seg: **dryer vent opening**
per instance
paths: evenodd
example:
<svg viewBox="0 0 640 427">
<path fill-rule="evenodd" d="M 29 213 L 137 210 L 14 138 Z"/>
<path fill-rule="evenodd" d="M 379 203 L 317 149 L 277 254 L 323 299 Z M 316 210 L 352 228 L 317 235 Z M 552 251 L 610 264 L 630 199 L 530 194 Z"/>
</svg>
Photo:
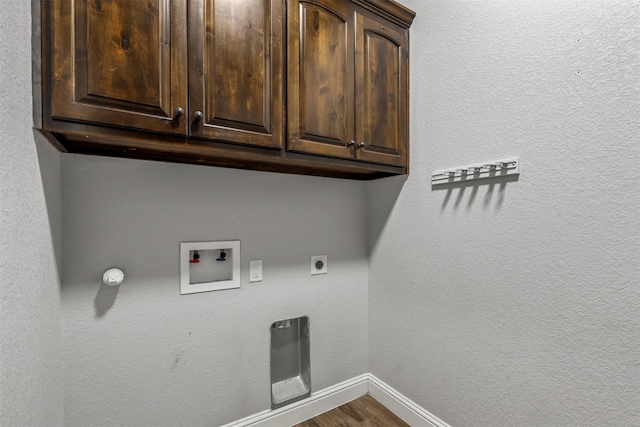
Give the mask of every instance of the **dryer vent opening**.
<svg viewBox="0 0 640 427">
<path fill-rule="evenodd" d="M 307 316 L 297 318 L 287 319 L 274 322 L 270 327 L 271 337 L 270 364 L 271 380 L 271 408 L 276 409 L 307 397 L 311 395 L 310 374 L 310 347 L 309 320 Z"/>
</svg>

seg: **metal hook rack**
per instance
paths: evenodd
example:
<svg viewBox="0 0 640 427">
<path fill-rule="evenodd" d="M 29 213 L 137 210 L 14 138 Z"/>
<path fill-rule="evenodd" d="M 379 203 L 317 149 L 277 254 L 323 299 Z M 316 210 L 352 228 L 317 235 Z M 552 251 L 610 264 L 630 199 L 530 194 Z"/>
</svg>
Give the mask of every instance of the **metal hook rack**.
<svg viewBox="0 0 640 427">
<path fill-rule="evenodd" d="M 486 178 L 510 176 L 519 174 L 520 164 L 520 158 L 516 157 L 495 161 L 481 163 L 465 166 L 461 166 L 453 168 L 433 171 L 431 181 L 433 185 L 463 182 L 479 179 Z"/>
</svg>

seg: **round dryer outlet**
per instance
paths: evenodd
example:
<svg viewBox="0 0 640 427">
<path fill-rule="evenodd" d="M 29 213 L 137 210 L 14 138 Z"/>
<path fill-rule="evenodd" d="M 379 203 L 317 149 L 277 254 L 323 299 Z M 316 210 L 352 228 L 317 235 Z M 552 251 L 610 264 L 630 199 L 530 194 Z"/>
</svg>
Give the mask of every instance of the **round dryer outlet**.
<svg viewBox="0 0 640 427">
<path fill-rule="evenodd" d="M 311 275 L 326 274 L 328 269 L 327 255 L 316 255 L 311 257 Z"/>
</svg>

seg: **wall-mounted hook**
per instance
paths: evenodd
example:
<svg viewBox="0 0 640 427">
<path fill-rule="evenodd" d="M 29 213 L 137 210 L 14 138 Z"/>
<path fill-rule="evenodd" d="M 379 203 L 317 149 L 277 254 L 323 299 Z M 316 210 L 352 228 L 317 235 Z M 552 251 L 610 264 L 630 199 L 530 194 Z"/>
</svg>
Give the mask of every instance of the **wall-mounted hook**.
<svg viewBox="0 0 640 427">
<path fill-rule="evenodd" d="M 432 185 L 456 183 L 457 182 L 466 182 L 483 178 L 501 178 L 507 176 L 519 174 L 520 166 L 520 158 L 510 158 L 501 160 L 482 163 L 478 163 L 444 170 L 439 170 L 433 171 L 431 179 Z"/>
<path fill-rule="evenodd" d="M 503 161 L 499 163 L 500 168 L 506 169 L 510 167 L 511 165 L 515 165 L 516 163 L 513 161 Z"/>
</svg>

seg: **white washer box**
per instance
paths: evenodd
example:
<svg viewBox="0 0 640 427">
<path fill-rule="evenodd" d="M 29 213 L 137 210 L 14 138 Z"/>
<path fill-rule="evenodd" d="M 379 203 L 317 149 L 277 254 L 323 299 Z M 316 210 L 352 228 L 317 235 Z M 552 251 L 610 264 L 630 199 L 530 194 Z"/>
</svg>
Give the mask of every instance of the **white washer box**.
<svg viewBox="0 0 640 427">
<path fill-rule="evenodd" d="M 240 240 L 230 241 L 188 242 L 180 242 L 180 294 L 186 294 L 240 288 Z M 195 251 L 198 251 L 199 258 L 197 263 L 192 263 Z M 220 256 L 224 252 L 225 257 Z"/>
</svg>

